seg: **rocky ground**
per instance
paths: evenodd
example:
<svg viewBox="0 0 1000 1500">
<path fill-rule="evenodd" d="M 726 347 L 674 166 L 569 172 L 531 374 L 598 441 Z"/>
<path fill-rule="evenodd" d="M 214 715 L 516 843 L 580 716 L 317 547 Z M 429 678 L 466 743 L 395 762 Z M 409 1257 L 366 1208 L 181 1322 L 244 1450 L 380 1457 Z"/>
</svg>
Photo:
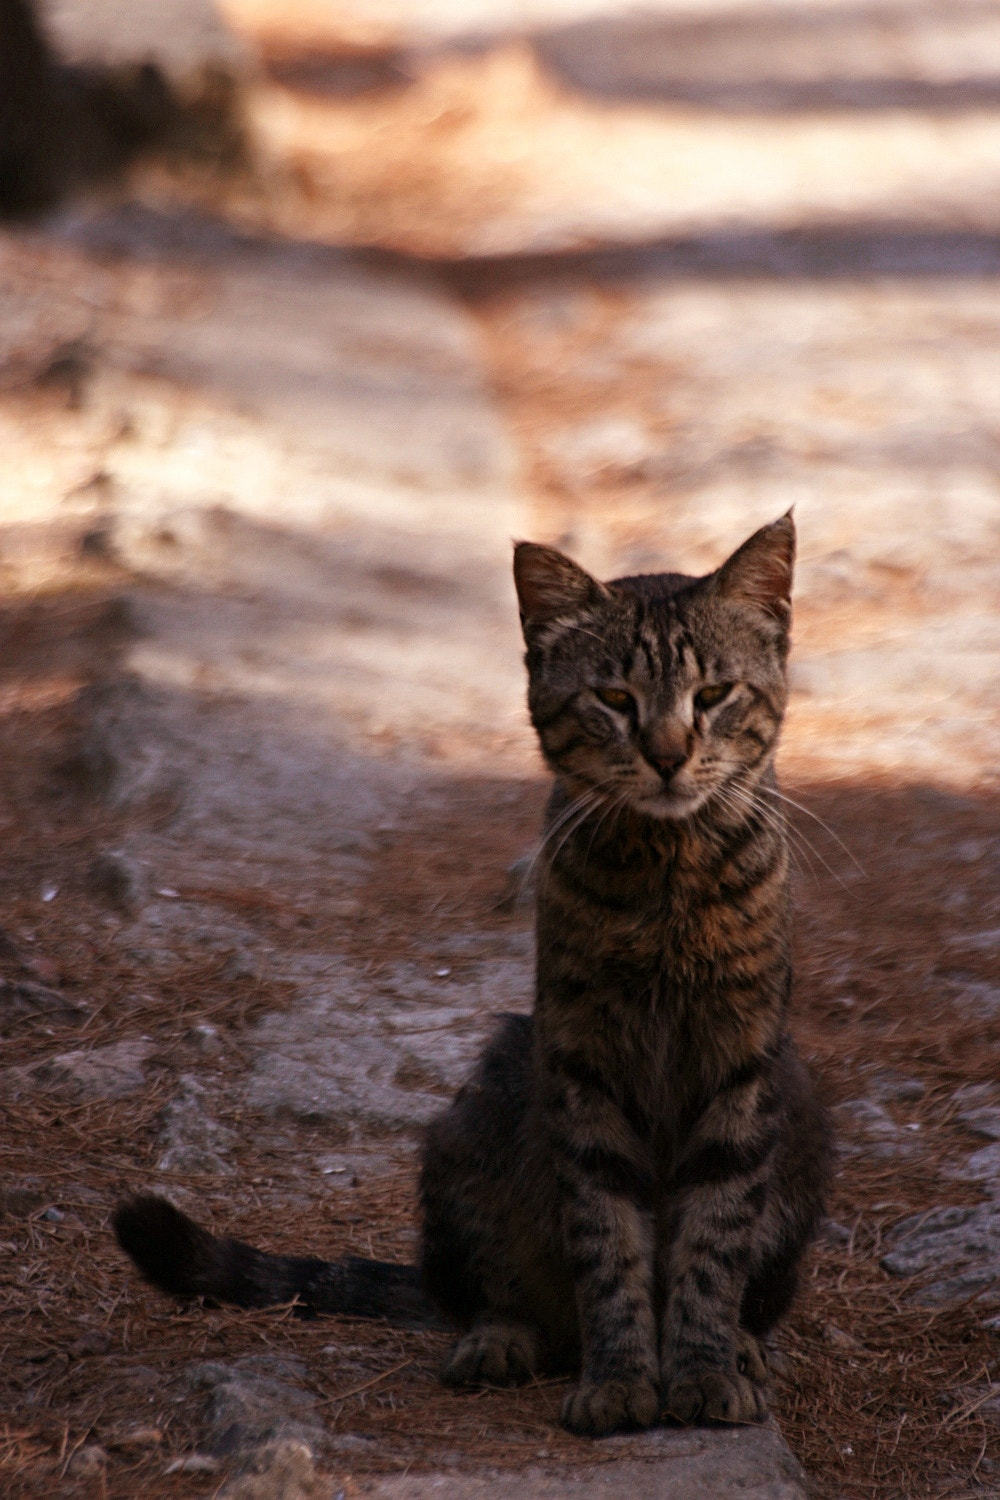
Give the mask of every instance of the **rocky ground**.
<svg viewBox="0 0 1000 1500">
<path fill-rule="evenodd" d="M 797 847 L 797 1032 L 834 1109 L 844 1147 L 829 1220 L 773 1363 L 772 1410 L 820 1494 L 891 1497 L 1000 1491 L 1000 1031 L 1000 832 L 996 816 L 1000 253 L 995 238 L 993 8 L 895 6 L 866 20 L 830 4 L 741 22 L 661 4 L 646 30 L 598 7 L 540 6 L 528 35 L 486 0 L 476 18 L 371 1 L 320 35 L 309 10 L 245 5 L 227 10 L 236 32 L 187 24 L 200 49 L 261 58 L 246 108 L 271 177 L 214 188 L 151 167 L 121 200 L 76 204 L 0 243 L 0 424 L 6 461 L 0 537 L 0 734 L 5 764 L 0 1105 L 5 1493 L 38 1496 L 415 1494 L 433 1469 L 441 1493 L 639 1493 L 670 1469 L 678 1493 L 793 1496 L 802 1481 L 774 1435 L 672 1433 L 586 1446 L 558 1429 L 559 1384 L 466 1398 L 435 1386 L 443 1334 L 173 1306 L 141 1289 L 108 1237 L 108 1208 L 124 1190 L 150 1185 L 241 1237 L 316 1254 L 412 1255 L 414 1134 L 462 1077 L 495 1015 L 531 1000 L 530 858 L 546 789 L 525 723 L 508 542 L 520 535 L 559 543 L 597 571 L 710 567 L 755 526 L 795 504 L 801 539 L 792 706 L 782 762 Z M 88 46 L 82 11 L 50 10 L 65 48 Z"/>
</svg>

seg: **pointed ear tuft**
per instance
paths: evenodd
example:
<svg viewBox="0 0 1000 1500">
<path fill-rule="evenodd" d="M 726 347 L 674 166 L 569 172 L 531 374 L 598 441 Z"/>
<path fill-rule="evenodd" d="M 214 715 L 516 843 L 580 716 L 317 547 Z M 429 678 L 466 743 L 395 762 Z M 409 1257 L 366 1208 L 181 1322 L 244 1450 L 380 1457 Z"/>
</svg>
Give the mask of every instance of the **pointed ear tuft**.
<svg viewBox="0 0 1000 1500">
<path fill-rule="evenodd" d="M 787 628 L 791 618 L 791 597 L 796 538 L 794 522 L 790 511 L 775 522 L 760 529 L 744 542 L 716 573 L 716 589 L 724 597 L 759 607 Z"/>
<path fill-rule="evenodd" d="M 604 586 L 570 559 L 554 548 L 527 542 L 517 542 L 514 549 L 514 576 L 523 628 L 526 634 L 561 616 L 573 613 L 606 597 L 607 591 Z"/>
</svg>

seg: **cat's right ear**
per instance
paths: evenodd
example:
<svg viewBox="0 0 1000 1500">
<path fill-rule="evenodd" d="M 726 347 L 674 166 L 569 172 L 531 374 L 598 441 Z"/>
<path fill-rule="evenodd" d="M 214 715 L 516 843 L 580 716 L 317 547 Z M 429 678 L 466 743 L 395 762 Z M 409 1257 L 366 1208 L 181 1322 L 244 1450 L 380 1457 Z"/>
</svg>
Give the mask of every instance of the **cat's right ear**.
<svg viewBox="0 0 1000 1500">
<path fill-rule="evenodd" d="M 604 586 L 569 558 L 554 548 L 528 542 L 516 542 L 514 549 L 514 578 L 518 597 L 522 627 L 526 636 L 558 618 L 572 614 L 607 597 L 607 591 Z"/>
</svg>

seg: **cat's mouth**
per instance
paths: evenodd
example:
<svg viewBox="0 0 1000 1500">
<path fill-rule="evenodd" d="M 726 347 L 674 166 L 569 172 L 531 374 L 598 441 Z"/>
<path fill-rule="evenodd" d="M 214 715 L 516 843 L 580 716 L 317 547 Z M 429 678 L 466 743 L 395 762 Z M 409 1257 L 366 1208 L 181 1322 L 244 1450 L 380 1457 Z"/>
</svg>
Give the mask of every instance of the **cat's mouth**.
<svg viewBox="0 0 1000 1500">
<path fill-rule="evenodd" d="M 703 804 L 708 794 L 700 790 L 694 791 L 683 791 L 679 789 L 662 788 L 662 790 L 650 791 L 634 799 L 633 806 L 644 815 L 666 821 L 681 821 L 690 816 Z"/>
<path fill-rule="evenodd" d="M 696 776 L 691 775 L 689 766 L 685 764 L 669 775 L 653 774 L 644 767 L 630 798 L 631 805 L 644 816 L 664 821 L 680 822 L 689 817 L 705 802 L 710 794 L 710 788 L 700 784 Z"/>
</svg>

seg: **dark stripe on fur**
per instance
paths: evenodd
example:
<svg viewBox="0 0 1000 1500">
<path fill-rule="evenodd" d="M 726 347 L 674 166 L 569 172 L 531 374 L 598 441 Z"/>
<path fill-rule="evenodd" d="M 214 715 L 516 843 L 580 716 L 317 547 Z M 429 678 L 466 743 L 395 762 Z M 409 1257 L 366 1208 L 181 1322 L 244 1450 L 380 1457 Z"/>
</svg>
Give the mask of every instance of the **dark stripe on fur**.
<svg viewBox="0 0 1000 1500">
<path fill-rule="evenodd" d="M 720 1083 L 718 1093 L 725 1093 L 743 1088 L 756 1081 L 773 1062 L 773 1054 L 764 1054 L 751 1057 L 724 1077 Z"/>
<path fill-rule="evenodd" d="M 725 1141 L 712 1141 L 701 1146 L 678 1166 L 673 1178 L 673 1186 L 677 1190 L 727 1181 L 739 1176 L 748 1175 L 761 1166 L 775 1145 L 775 1134 L 769 1133 L 764 1137 L 744 1146 Z"/>
<path fill-rule="evenodd" d="M 604 1073 L 592 1065 L 582 1053 L 554 1046 L 549 1051 L 547 1059 L 551 1073 L 557 1080 L 566 1079 L 585 1091 L 590 1091 L 615 1105 L 621 1112 L 631 1128 L 640 1139 L 648 1133 L 649 1123 L 645 1115 L 637 1108 L 634 1100 L 621 1096 L 621 1090 L 617 1089 Z"/>
<path fill-rule="evenodd" d="M 646 1169 L 618 1152 L 592 1144 L 579 1147 L 561 1138 L 557 1143 L 558 1149 L 569 1162 L 611 1196 L 628 1198 L 640 1205 L 651 1203 L 655 1190 L 655 1179 Z"/>
</svg>

